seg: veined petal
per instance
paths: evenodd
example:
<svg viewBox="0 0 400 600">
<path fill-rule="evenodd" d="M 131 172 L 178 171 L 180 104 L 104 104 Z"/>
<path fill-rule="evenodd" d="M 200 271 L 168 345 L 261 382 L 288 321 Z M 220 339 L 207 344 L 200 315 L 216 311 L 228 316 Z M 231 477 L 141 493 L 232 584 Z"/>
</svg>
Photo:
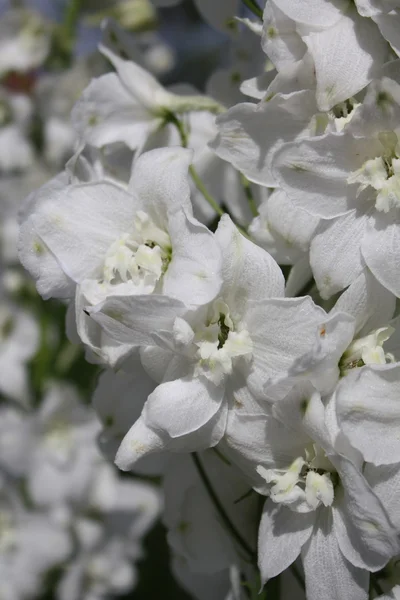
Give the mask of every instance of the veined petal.
<svg viewBox="0 0 400 600">
<path fill-rule="evenodd" d="M 372 141 L 361 138 L 357 138 L 345 133 L 329 133 L 313 139 L 301 140 L 284 144 L 275 154 L 273 167 L 275 177 L 291 199 L 311 214 L 325 218 L 330 218 L 344 214 L 355 206 L 357 188 L 353 185 L 348 185 L 347 180 L 351 172 L 355 171 L 374 154 L 377 145 Z"/>
<path fill-rule="evenodd" d="M 158 125 L 157 117 L 153 115 L 133 98 L 124 87 L 115 73 L 110 73 L 93 80 L 83 93 L 81 97 L 73 109 L 71 116 L 73 126 L 78 133 L 81 140 L 98 148 L 117 142 L 122 142 L 132 149 L 141 148 L 151 133 Z"/>
<path fill-rule="evenodd" d="M 87 309 L 90 315 L 103 329 L 109 336 L 121 343 L 136 345 L 147 345 L 152 346 L 157 345 L 151 335 L 159 330 L 171 330 L 175 318 L 185 313 L 187 309 L 183 303 L 167 296 L 152 295 L 121 297 L 115 296 L 96 306 Z"/>
<path fill-rule="evenodd" d="M 374 22 L 361 17 L 354 8 L 350 7 L 334 26 L 322 31 L 312 32 L 304 38 L 310 52 L 313 57 L 315 66 L 317 83 L 317 102 L 320 110 L 327 111 L 336 104 L 345 100 L 354 95 L 365 87 L 372 79 L 386 60 L 386 44 Z"/>
<path fill-rule="evenodd" d="M 276 184 L 271 168 L 271 164 L 274 152 L 285 142 L 307 133 L 311 120 L 315 113 L 316 109 L 313 92 L 306 90 L 284 95 L 278 93 L 268 102 L 263 102 L 258 105 L 250 103 L 238 104 L 218 117 L 216 121 L 219 131 L 217 136 L 210 145 L 221 158 L 228 161 L 237 169 L 244 173 L 249 180 L 262 185 L 272 186 Z"/>
<path fill-rule="evenodd" d="M 360 274 L 365 266 L 361 253 L 361 247 L 368 225 L 370 217 L 370 211 L 364 212 L 353 210 L 346 214 L 328 221 L 322 221 L 316 231 L 310 246 L 310 263 L 321 297 L 326 299 L 351 284 Z"/>
<path fill-rule="evenodd" d="M 325 316 L 325 312 L 319 307 L 314 304 L 310 297 L 293 299 L 289 298 L 273 299 L 267 299 L 262 303 L 254 304 L 247 317 L 247 327 L 253 343 L 253 357 L 252 368 L 254 375 L 259 376 L 264 383 L 270 378 L 287 376 L 288 372 L 294 361 L 304 355 L 313 347 L 316 329 Z"/>
<path fill-rule="evenodd" d="M 341 485 L 335 489 L 335 500 L 332 509 L 334 527 L 339 546 L 344 555 L 354 566 L 374 572 L 383 568 L 390 559 L 399 553 L 400 547 L 398 532 L 391 522 L 385 509 L 378 497 L 373 491 L 360 471 L 347 458 L 329 455 L 329 458 L 338 471 L 341 481 Z"/>
<path fill-rule="evenodd" d="M 362 246 L 362 253 L 366 263 L 378 281 L 387 289 L 400 298 L 400 279 L 398 273 L 398 267 L 400 260 L 400 220 L 397 215 L 393 216 L 392 211 L 386 214 L 381 213 L 375 214 L 373 219 L 369 224 Z"/>
<path fill-rule="evenodd" d="M 184 208 L 190 215 L 192 209 L 190 199 L 190 193 L 188 169 L 193 157 L 192 151 L 184 148 L 162 148 L 151 150 L 140 156 L 134 164 L 128 189 L 138 198 L 139 208 L 148 213 L 157 225 L 162 228 L 166 228 L 168 221 L 167 215 L 169 211 L 173 211 L 180 207 Z"/>
<path fill-rule="evenodd" d="M 95 275 L 102 266 L 105 255 L 109 247 L 125 230 L 127 224 L 133 217 L 135 209 L 135 199 L 119 187 L 107 182 L 103 182 L 69 186 L 59 193 L 55 200 L 40 207 L 40 212 L 33 215 L 35 229 L 57 259 L 66 274 L 76 282 L 80 282 Z"/>
<path fill-rule="evenodd" d="M 263 300 L 273 297 L 282 297 L 284 293 L 284 279 L 281 269 L 272 257 L 264 250 L 247 239 L 241 234 L 228 216 L 222 216 L 216 234 L 216 239 L 222 251 L 222 274 L 223 278 L 222 295 L 232 312 L 246 321 L 246 315 L 251 316 L 252 310 L 249 303 Z"/>
<path fill-rule="evenodd" d="M 357 568 L 350 563 L 344 556 L 339 547 L 332 524 L 332 519 L 330 511 L 321 509 L 313 531 L 307 543 L 303 546 L 302 558 L 305 574 L 306 592 L 308 600 L 344 600 L 367 600 L 369 587 L 369 575 L 368 571 Z"/>
<path fill-rule="evenodd" d="M 336 303 L 331 312 L 345 312 L 351 315 L 355 318 L 355 333 L 360 337 L 368 334 L 372 331 L 388 324 L 394 313 L 396 301 L 395 296 L 379 283 L 376 278 L 372 275 L 368 268 L 365 268 L 349 287 L 342 294 Z"/>
<path fill-rule="evenodd" d="M 293 563 L 299 555 L 303 546 L 312 533 L 316 512 L 302 513 L 293 512 L 285 506 L 278 506 L 267 498 L 261 518 L 258 536 L 258 565 L 260 570 L 262 582 L 265 583 L 269 579 L 278 575 Z"/>
<path fill-rule="evenodd" d="M 400 462 L 400 441 L 398 433 L 400 425 L 400 367 L 397 363 L 378 368 L 365 367 L 349 373 L 340 383 L 336 392 L 337 414 L 340 426 L 349 439 L 352 445 L 362 453 L 365 460 L 376 465 L 398 463 Z"/>
<path fill-rule="evenodd" d="M 274 3 L 280 10 L 297 23 L 323 29 L 331 27 L 336 24 L 349 7 L 349 0 L 334 0 L 328 3 L 323 0 L 274 0 Z"/>
<path fill-rule="evenodd" d="M 222 283 L 221 272 L 221 252 L 215 236 L 202 224 L 182 210 L 178 210 L 169 216 L 169 233 L 172 243 L 172 258 L 163 281 L 163 292 L 167 295 L 177 298 L 189 306 L 196 306 L 207 303 L 214 299 L 220 291 Z"/>
</svg>

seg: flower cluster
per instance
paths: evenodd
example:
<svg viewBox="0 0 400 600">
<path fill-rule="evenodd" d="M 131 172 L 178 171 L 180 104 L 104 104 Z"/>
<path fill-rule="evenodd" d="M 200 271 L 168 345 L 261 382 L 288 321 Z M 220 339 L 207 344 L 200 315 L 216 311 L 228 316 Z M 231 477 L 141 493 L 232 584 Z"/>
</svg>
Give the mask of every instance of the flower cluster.
<svg viewBox="0 0 400 600">
<path fill-rule="evenodd" d="M 58 298 L 68 302 L 67 334 L 73 342 L 84 345 L 87 361 L 104 366 L 92 403 L 103 426 L 98 440 L 103 451 L 122 470 L 149 475 L 162 474 L 165 498 L 164 519 L 173 556 L 173 570 L 183 587 L 200 600 L 268 598 L 278 584 L 280 597 L 314 600 L 359 600 L 399 598 L 400 512 L 400 324 L 397 298 L 400 292 L 400 0 L 267 0 L 264 11 L 254 0 L 243 2 L 254 14 L 242 12 L 239 2 L 212 3 L 196 0 L 205 20 L 230 32 L 231 65 L 212 74 L 205 95 L 188 85 L 166 88 L 136 58 L 128 37 L 112 20 L 104 23 L 100 51 L 114 69 L 90 81 L 72 110 L 71 125 L 77 140 L 66 169 L 29 195 L 20 214 L 19 257 L 44 299 Z M 126 501 L 133 513 L 138 499 L 149 493 L 156 507 L 146 515 L 146 528 L 158 509 L 150 491 L 131 490 L 116 482 L 115 503 L 108 495 L 114 483 L 96 482 L 89 451 L 84 450 L 78 466 L 54 486 L 57 502 L 78 504 L 82 516 L 75 534 L 82 547 L 60 589 L 76 584 L 89 559 L 102 554 L 95 566 L 111 590 L 134 576 L 128 568 L 127 557 L 136 558 L 136 546 L 127 545 L 107 563 L 109 536 L 84 519 L 96 488 L 111 513 Z M 27 467 L 19 455 L 21 443 L 11 444 L 5 462 L 22 471 L 30 497 L 39 505 L 55 500 L 47 492 L 57 461 L 68 461 L 69 447 L 52 416 L 72 400 L 56 400 L 52 391 L 35 418 L 21 421 L 13 412 L 0 416 L 6 430 L 24 428 L 24 445 L 32 435 L 40 435 Z M 30 159 L 24 135 L 26 112 L 10 101 L 4 119 L 11 119 L 12 136 L 21 141 L 18 161 Z M 74 413 L 73 435 L 87 437 L 85 413 Z M 63 138 L 48 124 L 50 145 Z M 103 465 L 100 477 L 111 477 L 111 471 Z M 88 469 L 92 482 L 81 480 Z M 240 91 L 251 99 L 240 101 Z"/>
</svg>

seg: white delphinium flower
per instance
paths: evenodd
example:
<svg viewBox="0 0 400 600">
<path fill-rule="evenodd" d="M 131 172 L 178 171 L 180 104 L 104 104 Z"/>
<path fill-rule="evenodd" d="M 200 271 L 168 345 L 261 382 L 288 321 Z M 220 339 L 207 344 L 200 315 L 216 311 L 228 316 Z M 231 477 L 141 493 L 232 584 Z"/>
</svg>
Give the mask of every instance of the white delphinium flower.
<svg viewBox="0 0 400 600">
<path fill-rule="evenodd" d="M 396 295 L 400 295 L 398 272 L 398 262 L 400 249 L 399 234 L 399 209 L 400 205 L 399 178 L 400 151 L 398 142 L 400 109 L 400 86 L 393 78 L 384 76 L 381 80 L 373 82 L 368 91 L 363 105 L 356 109 L 354 117 L 342 133 L 328 133 L 317 138 L 296 141 L 284 145 L 275 156 L 275 176 L 290 198 L 299 206 L 311 214 L 323 218 L 311 242 L 310 257 L 312 269 L 321 295 L 326 298 L 347 286 L 358 277 L 366 264 L 381 284 Z M 390 69 L 397 65 L 397 60 Z"/>
<path fill-rule="evenodd" d="M 29 360 L 34 356 L 39 344 L 39 330 L 37 322 L 31 314 L 2 298 L 0 302 L 0 393 L 6 397 L 24 405 L 29 405 L 30 394 L 27 367 Z"/>
<path fill-rule="evenodd" d="M 185 144 L 194 151 L 193 165 L 202 180 L 206 181 L 209 192 L 220 202 L 226 202 L 234 217 L 241 223 L 247 223 L 251 216 L 238 173 L 218 159 L 206 144 L 216 135 L 215 114 L 226 109 L 214 99 L 201 95 L 191 86 L 187 84 L 172 86 L 170 90 L 165 89 L 152 75 L 133 60 L 129 60 L 129 55 L 120 41 L 121 33 L 110 24 L 104 31 L 104 42 L 99 48 L 111 62 L 118 72 L 107 74 L 91 82 L 72 112 L 72 121 L 81 141 L 106 150 L 115 143 L 122 143 L 137 153 L 136 157 L 143 151 L 161 147 L 182 145 L 184 141 L 177 127 L 179 121 L 185 133 Z M 194 183 L 192 189 L 195 214 L 202 220 L 210 220 L 216 214 L 206 202 Z"/>
<path fill-rule="evenodd" d="M 17 490 L 10 479 L 6 479 L 1 473 L 0 488 L 0 595 L 7 599 L 27 600 L 37 596 L 43 588 L 43 580 L 48 571 L 63 564 L 72 551 L 72 541 L 68 533 L 48 515 L 32 509 L 25 508 Z"/>
<path fill-rule="evenodd" d="M 74 526 L 78 552 L 75 558 L 68 566 L 58 586 L 57 597 L 61 600 L 74 600 L 79 597 L 85 600 L 107 597 L 111 594 L 122 594 L 132 590 L 137 581 L 137 575 L 135 562 L 143 557 L 142 540 L 159 515 L 161 507 L 160 496 L 155 487 L 143 482 L 120 479 L 111 465 L 103 464 L 94 474 L 91 487 L 87 496 L 86 504 L 81 506 L 81 514 L 77 516 Z"/>
<path fill-rule="evenodd" d="M 326 111 L 362 90 L 376 74 L 378 70 L 389 57 L 386 41 L 372 20 L 361 17 L 352 3 L 347 0 L 331 1 L 320 0 L 307 2 L 282 0 L 273 0 L 267 3 L 264 15 L 263 48 L 278 70 L 278 77 L 285 78 L 285 70 L 290 84 L 290 78 L 298 68 L 302 61 L 312 62 L 315 81 L 315 90 L 317 103 L 320 110 Z M 348 60 L 351 53 L 352 59 Z"/>
<path fill-rule="evenodd" d="M 275 403 L 271 409 L 265 408 L 264 415 L 237 412 L 230 423 L 222 450 L 229 458 L 234 457 L 257 491 L 270 497 L 265 504 L 260 524 L 258 559 L 263 581 L 282 573 L 301 554 L 306 580 L 306 594 L 308 599 L 345 597 L 354 600 L 368 598 L 369 571 L 379 571 L 398 552 L 399 542 L 398 530 L 392 521 L 385 504 L 371 488 L 363 473 L 361 456 L 338 436 L 334 420 L 330 419 L 319 393 L 308 382 L 297 386 L 284 398 Z M 386 472 L 377 473 L 377 481 L 385 481 Z"/>
<path fill-rule="evenodd" d="M 383 346 L 393 334 L 394 329 L 391 325 L 396 303 L 395 297 L 376 281 L 369 271 L 365 270 L 342 295 L 330 312 L 316 325 L 314 342 L 307 353 L 296 360 L 288 371 L 289 377 L 300 377 L 310 381 L 323 395 L 333 392 L 340 379 L 356 368 L 365 365 L 380 365 L 392 361 L 392 353 Z"/>
<path fill-rule="evenodd" d="M 34 151 L 33 146 L 28 137 L 28 130 L 32 116 L 32 102 L 27 96 L 20 94 L 12 94 L 6 91 L 5 88 L 0 88 L 0 172 L 6 173 L 28 168 L 32 166 L 34 162 Z"/>
<path fill-rule="evenodd" d="M 114 363 L 121 358 L 106 339 L 101 339 L 101 333 L 83 311 L 102 302 L 111 296 L 136 296 L 140 307 L 147 303 L 147 294 L 164 294 L 183 300 L 193 307 L 207 302 L 216 296 L 220 287 L 220 252 L 212 233 L 191 216 L 190 192 L 187 172 L 191 157 L 190 150 L 165 148 L 143 154 L 135 164 L 128 190 L 106 181 L 95 183 L 63 185 L 60 179 L 36 194 L 36 203 L 21 227 L 21 261 L 40 281 L 44 279 L 52 285 L 48 270 L 48 249 L 52 257 L 51 270 L 56 260 L 64 276 L 76 284 L 76 315 L 78 332 L 83 342 L 104 360 Z M 46 296 L 59 295 L 60 277 L 54 279 L 54 287 L 46 290 Z"/>
<path fill-rule="evenodd" d="M 73 110 L 72 115 L 72 122 L 82 141 L 101 148 L 114 142 L 123 142 L 133 150 L 142 150 L 152 135 L 156 134 L 167 125 L 172 114 L 182 114 L 198 111 L 220 112 L 224 108 L 211 98 L 199 95 L 178 95 L 168 91 L 148 72 L 136 63 L 125 58 L 125 51 L 122 52 L 122 57 L 108 47 L 116 44 L 115 39 L 118 34 L 114 28 L 108 26 L 104 33 L 104 43 L 100 45 L 100 50 L 111 62 L 117 73 L 109 73 L 93 80 L 83 93 L 82 97 Z M 173 127 L 169 127 L 169 131 L 175 132 Z M 167 141 L 168 133 L 162 137 Z"/>
<path fill-rule="evenodd" d="M 129 298 L 111 298 L 102 305 L 91 310 L 91 317 L 101 324 L 105 332 L 121 344 L 133 339 L 148 347 L 141 351 L 143 366 L 160 384 L 148 398 L 141 416 L 126 436 L 115 459 L 121 468 L 128 469 L 139 457 L 164 448 L 184 452 L 216 445 L 224 434 L 227 414 L 237 404 L 253 402 L 252 397 L 264 397 L 263 385 L 268 379 L 285 375 L 292 364 L 312 346 L 316 325 L 327 315 L 308 298 L 288 299 L 283 297 L 284 282 L 280 269 L 267 253 L 244 238 L 226 215 L 221 221 L 216 236 L 223 253 L 223 284 L 219 297 L 211 303 L 192 312 L 182 303 L 164 297 L 150 296 L 141 308 Z"/>
<path fill-rule="evenodd" d="M 9 10 L 1 16 L 0 25 L 0 76 L 12 71 L 21 72 L 26 72 L 41 66 L 47 57 L 50 49 L 50 37 L 51 31 L 48 23 L 40 14 L 28 9 L 22 8 Z"/>
</svg>

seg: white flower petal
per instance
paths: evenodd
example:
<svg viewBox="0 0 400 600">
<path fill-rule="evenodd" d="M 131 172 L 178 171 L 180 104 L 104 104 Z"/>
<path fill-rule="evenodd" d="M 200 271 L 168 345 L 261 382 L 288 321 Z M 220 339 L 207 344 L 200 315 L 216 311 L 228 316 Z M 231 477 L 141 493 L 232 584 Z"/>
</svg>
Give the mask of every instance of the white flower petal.
<svg viewBox="0 0 400 600">
<path fill-rule="evenodd" d="M 390 521 L 382 503 L 373 491 L 360 471 L 346 457 L 330 456 L 329 458 L 337 469 L 341 480 L 341 486 L 335 490 L 335 502 L 332 507 L 335 533 L 341 550 L 345 556 L 354 566 L 376 572 L 384 567 L 388 560 L 399 553 L 400 547 L 397 530 Z"/>
<path fill-rule="evenodd" d="M 258 561 L 262 582 L 265 583 L 269 579 L 278 575 L 292 564 L 300 554 L 302 548 L 312 533 L 315 517 L 315 511 L 303 514 L 293 512 L 286 507 L 274 504 L 271 500 L 267 499 L 264 506 L 259 528 L 258 541 Z"/>
<path fill-rule="evenodd" d="M 336 104 L 345 100 L 354 95 L 365 87 L 372 79 L 386 60 L 386 44 L 374 22 L 361 17 L 355 9 L 350 8 L 335 25 L 326 30 L 311 33 L 304 38 L 310 52 L 314 59 L 317 83 L 317 103 L 320 109 L 324 111 L 328 110 Z"/>
<path fill-rule="evenodd" d="M 143 417 L 147 425 L 156 430 L 167 433 L 172 438 L 177 438 L 197 431 L 209 422 L 220 408 L 223 399 L 224 391 L 224 386 L 216 386 L 206 380 L 193 377 L 188 377 L 160 384 L 150 395 L 143 411 Z"/>
<path fill-rule="evenodd" d="M 159 227 L 166 228 L 168 220 L 167 213 L 180 207 L 184 208 L 190 215 L 191 209 L 188 169 L 192 159 L 193 151 L 182 148 L 161 148 L 144 153 L 134 164 L 129 186 L 129 190 L 138 198 L 139 208 L 147 212 Z"/>
<path fill-rule="evenodd" d="M 208 303 L 216 297 L 220 290 L 222 282 L 221 275 L 221 253 L 216 238 L 206 227 L 182 210 L 177 211 L 169 217 L 169 232 L 172 242 L 172 258 L 164 277 L 163 284 L 163 293 L 172 297 L 177 298 L 189 306 L 196 306 Z"/>
<path fill-rule="evenodd" d="M 397 215 L 393 216 L 390 212 L 387 214 L 380 213 L 375 215 L 369 226 L 362 245 L 362 253 L 367 265 L 380 283 L 387 289 L 400 298 L 400 280 L 398 270 L 398 266 L 400 263 L 400 220 Z"/>
<path fill-rule="evenodd" d="M 250 103 L 238 104 L 217 118 L 216 122 L 219 130 L 217 137 L 210 144 L 219 157 L 229 162 L 237 169 L 244 173 L 249 180 L 267 186 L 275 185 L 274 175 L 271 171 L 271 162 L 274 153 L 285 141 L 289 141 L 308 132 L 308 127 L 316 109 L 313 92 L 306 90 L 285 95 L 277 94 L 268 102 L 263 102 L 258 105 Z"/>
<path fill-rule="evenodd" d="M 347 289 L 342 294 L 336 303 L 331 312 L 345 312 L 353 316 L 356 321 L 356 325 L 355 332 L 361 337 L 370 333 L 371 331 L 387 325 L 394 313 L 396 302 L 395 296 L 380 284 L 366 267 Z"/>
<path fill-rule="evenodd" d="M 368 600 L 369 574 L 366 570 L 362 570 L 355 567 L 344 557 L 339 547 L 332 524 L 332 519 L 329 511 L 321 509 L 318 520 L 307 544 L 303 547 L 302 558 L 305 573 L 306 591 L 308 600 L 341 600 L 345 598 L 349 600 Z"/>
<path fill-rule="evenodd" d="M 388 365 L 383 368 L 372 368 L 367 366 L 350 373 L 341 382 L 336 392 L 337 414 L 340 426 L 349 439 L 352 445 L 362 453 L 365 460 L 376 465 L 389 464 L 400 462 L 400 441 L 398 433 L 400 425 L 400 405 L 399 401 L 400 387 L 400 367 L 396 365 Z"/>
<path fill-rule="evenodd" d="M 264 300 L 273 297 L 282 297 L 284 293 L 284 279 L 281 269 L 270 255 L 264 250 L 247 239 L 241 234 L 228 216 L 222 216 L 216 234 L 216 238 L 222 251 L 222 273 L 223 279 L 222 296 L 234 315 L 238 316 L 246 322 L 246 315 L 251 316 L 252 311 L 250 303 Z"/>
<path fill-rule="evenodd" d="M 322 221 L 316 231 L 310 246 L 310 263 L 318 289 L 322 298 L 326 299 L 351 284 L 360 274 L 364 268 L 364 263 L 361 253 L 361 246 L 369 223 L 370 213 L 353 210 L 345 215 L 326 221 Z"/>
<path fill-rule="evenodd" d="M 157 345 L 152 338 L 152 334 L 160 330 L 169 330 L 172 326 L 175 318 L 186 312 L 185 304 L 168 296 L 149 295 L 124 297 L 111 297 L 100 305 L 88 309 L 90 315 L 103 329 L 109 336 L 121 343 L 136 345 Z"/>
</svg>

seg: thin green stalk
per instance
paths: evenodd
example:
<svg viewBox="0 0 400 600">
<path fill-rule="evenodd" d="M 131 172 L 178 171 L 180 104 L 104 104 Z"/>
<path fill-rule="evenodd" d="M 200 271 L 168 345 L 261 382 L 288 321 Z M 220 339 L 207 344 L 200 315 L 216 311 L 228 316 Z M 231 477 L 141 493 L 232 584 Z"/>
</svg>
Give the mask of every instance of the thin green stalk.
<svg viewBox="0 0 400 600">
<path fill-rule="evenodd" d="M 225 211 L 221 208 L 213 196 L 208 191 L 193 165 L 189 166 L 189 172 L 197 188 L 219 217 L 224 216 Z M 180 137 L 182 147 L 187 148 L 188 146 L 188 135 L 181 120 L 177 118 L 175 114 L 169 111 L 165 111 L 165 123 L 171 123 L 176 127 Z M 249 236 L 245 230 L 235 223 L 236 226 L 242 235 L 249 239 Z"/>
<path fill-rule="evenodd" d="M 242 0 L 243 4 L 249 8 L 254 15 L 261 20 L 263 20 L 263 12 L 262 10 L 256 1 L 257 0 Z"/>
<path fill-rule="evenodd" d="M 251 212 L 254 217 L 258 216 L 258 211 L 256 203 L 254 198 L 249 180 L 241 173 L 240 176 L 241 180 L 245 193 L 249 206 Z"/>
<path fill-rule="evenodd" d="M 69 0 L 66 7 L 64 15 L 63 28 L 63 34 L 65 46 L 69 53 L 72 54 L 73 48 L 75 41 L 78 22 L 81 10 L 82 0 Z"/>
<path fill-rule="evenodd" d="M 225 214 L 221 207 L 218 204 L 211 194 L 207 190 L 198 174 L 193 165 L 190 165 L 189 170 L 191 177 L 197 188 L 213 209 L 220 217 Z"/>
<path fill-rule="evenodd" d="M 257 557 L 256 553 L 248 544 L 234 525 L 228 516 L 214 489 L 197 453 L 195 452 L 191 454 L 191 455 L 201 480 L 219 516 L 232 537 L 245 552 L 252 563 L 256 566 L 257 564 Z"/>
</svg>

